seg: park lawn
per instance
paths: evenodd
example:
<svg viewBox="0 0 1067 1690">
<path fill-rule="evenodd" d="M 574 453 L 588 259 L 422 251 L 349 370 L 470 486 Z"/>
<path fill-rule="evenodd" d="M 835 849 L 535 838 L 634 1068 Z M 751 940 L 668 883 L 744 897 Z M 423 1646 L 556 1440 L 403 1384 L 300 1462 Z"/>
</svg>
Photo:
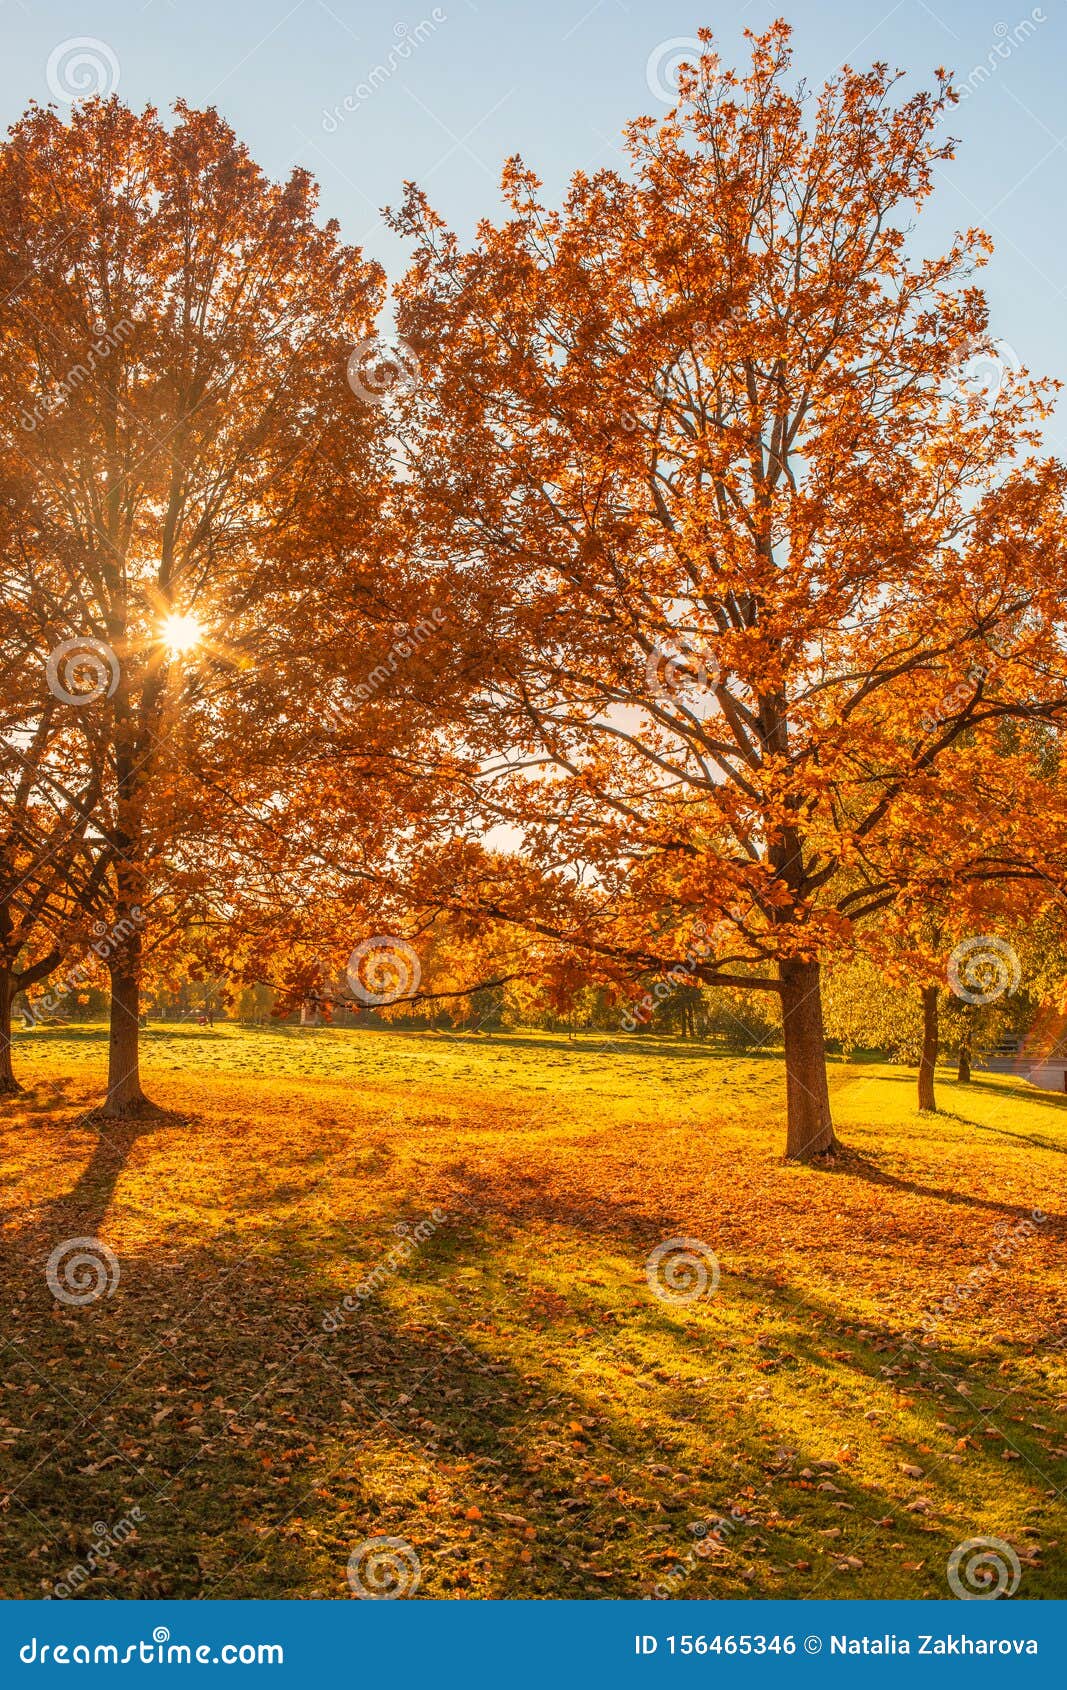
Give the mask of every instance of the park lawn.
<svg viewBox="0 0 1067 1690">
<path fill-rule="evenodd" d="M 4 1360 L 0 1398 L 0 1592 L 11 1598 L 47 1595 L 85 1559 L 95 1532 L 133 1517 L 139 1525 L 73 1588 L 108 1597 L 348 1597 L 347 1559 L 367 1538 L 402 1537 L 421 1561 L 420 1597 L 888 1597 L 949 1597 L 945 1563 L 961 1540 L 992 1536 L 1010 1543 L 1021 1563 L 1020 1597 L 1067 1596 L 1062 1497 L 1067 1449 L 1063 1256 L 1067 1100 L 986 1076 L 965 1087 L 939 1075 L 940 1116 L 916 1114 L 913 1073 L 876 1064 L 832 1065 L 835 1114 L 851 1154 L 831 1172 L 784 1164 L 783 1075 L 779 1057 L 733 1058 L 680 1042 L 521 1034 L 489 1037 L 226 1026 L 154 1030 L 145 1037 L 145 1083 L 169 1114 L 146 1129 L 89 1124 L 107 1057 L 103 1028 L 35 1031 L 16 1040 L 24 1097 L 2 1105 Z M 96 1236 L 120 1264 L 113 1292 L 79 1308 L 54 1300 L 44 1266 L 60 1241 Z M 654 1296 L 644 1270 L 650 1251 L 675 1236 L 700 1240 L 720 1263 L 718 1291 L 682 1305 Z M 342 1299 L 376 1269 L 374 1292 L 337 1315 Z"/>
</svg>

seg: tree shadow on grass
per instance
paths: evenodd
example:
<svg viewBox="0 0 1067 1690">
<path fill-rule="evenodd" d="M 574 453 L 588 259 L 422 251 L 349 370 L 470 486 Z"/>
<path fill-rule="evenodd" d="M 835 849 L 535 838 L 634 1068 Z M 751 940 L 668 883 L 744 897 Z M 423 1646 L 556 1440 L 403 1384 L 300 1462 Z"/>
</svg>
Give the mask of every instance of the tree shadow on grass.
<svg viewBox="0 0 1067 1690">
<path fill-rule="evenodd" d="M 110 1597 L 347 1597 L 347 1559 L 363 1541 L 392 1536 L 409 1541 L 422 1562 L 421 1596 L 639 1597 L 684 1569 L 670 1593 L 694 1596 L 948 1596 L 942 1572 L 949 1552 L 1020 1477 L 983 1447 L 941 1481 L 948 1519 L 907 1513 L 903 1481 L 828 1464 L 870 1407 L 885 1402 L 903 1428 L 897 1452 L 928 1468 L 943 1388 L 885 1321 L 847 1313 L 856 1300 L 845 1285 L 839 1303 L 793 1289 L 778 1276 L 725 1271 L 717 1300 L 693 1311 L 658 1302 L 640 1275 L 649 1247 L 686 1229 L 684 1204 L 615 1200 L 607 1190 L 555 1191 L 551 1168 L 491 1173 L 456 1162 L 441 1168 L 440 1200 L 450 1217 L 329 1331 L 324 1320 L 395 1242 L 397 1222 L 421 1219 L 420 1194 L 373 1193 L 358 1214 L 363 1237 L 346 1261 L 337 1227 L 291 1213 L 265 1215 L 254 1232 L 182 1248 L 172 1216 L 153 1250 L 122 1258 L 121 1284 L 85 1308 L 57 1307 L 22 1239 L 0 1247 L 0 1280 L 29 1288 L 1 1379 L 13 1502 L 0 1517 L 0 1590 L 29 1597 L 84 1558 L 93 1522 L 144 1517 L 82 1593 Z M 48 1224 L 86 1235 L 98 1228 L 137 1140 L 159 1123 L 111 1123 L 70 1192 L 48 1209 Z M 936 1366 L 976 1379 L 982 1398 L 1010 1385 L 996 1374 L 1000 1359 L 953 1342 Z M 727 1515 L 733 1520 L 721 1554 L 695 1559 L 689 1524 Z M 1047 1420 L 1047 1406 L 1028 1389 L 1012 1405 Z M 554 1298 L 544 1317 L 533 1311 L 543 1267 Z M 913 1401 L 905 1420 L 894 1395 L 905 1387 Z M 839 1572 L 840 1558 L 853 1552 L 861 1567 Z M 521 1233 L 531 1245 L 527 1256 L 508 1247 Z"/>
<path fill-rule="evenodd" d="M 0 1101 L 7 1105 L 6 1115 L 10 1118 L 20 1114 L 36 1117 L 52 1115 L 70 1110 L 72 1099 L 71 1094 L 78 1082 L 67 1075 L 23 1081 L 20 1092 L 4 1095 Z M 32 1119 L 18 1123 L 21 1129 L 31 1128 L 35 1123 Z"/>
<path fill-rule="evenodd" d="M 1026 1143 L 1046 1151 L 1061 1155 L 1067 1155 L 1067 1144 L 1059 1143 L 1030 1134 L 1016 1133 L 987 1123 L 973 1123 L 976 1130 L 995 1134 L 1013 1143 Z"/>
<path fill-rule="evenodd" d="M 29 1597 L 83 1559 L 95 1524 L 139 1514 L 136 1536 L 120 1544 L 80 1592 L 89 1597 L 348 1597 L 348 1557 L 368 1540 L 397 1536 L 420 1556 L 422 1597 L 646 1597 L 666 1576 L 670 1595 L 884 1595 L 892 1536 L 929 1572 L 893 1575 L 911 1595 L 947 1596 L 942 1569 L 962 1525 L 908 1514 L 895 1490 L 824 1459 L 843 1432 L 829 1383 L 836 1371 L 883 1390 L 884 1353 L 860 1342 L 844 1364 L 823 1354 L 813 1320 L 841 1317 L 832 1307 L 802 1307 L 776 1282 L 735 1281 L 732 1293 L 789 1325 L 789 1348 L 772 1365 L 809 1370 L 821 1413 L 805 1433 L 775 1431 L 776 1400 L 752 1406 L 737 1394 L 714 1327 L 651 1301 L 634 1323 L 661 1342 L 662 1364 L 648 1368 L 624 1403 L 600 1388 L 618 1363 L 632 1371 L 629 1326 L 543 1354 L 542 1336 L 526 1324 L 518 1350 L 513 1329 L 522 1312 L 453 1284 L 458 1262 L 491 1270 L 497 1243 L 468 1217 L 461 1236 L 434 1235 L 410 1266 L 410 1283 L 399 1275 L 331 1332 L 324 1331 L 325 1295 L 297 1267 L 305 1237 L 296 1224 L 274 1229 L 270 1255 L 250 1258 L 222 1239 L 163 1268 L 153 1254 L 124 1261 L 121 1287 L 87 1308 L 58 1310 L 32 1298 L 2 1386 L 17 1434 L 8 1450 L 13 1500 L 0 1517 L 5 1594 Z M 726 1542 L 706 1559 L 695 1557 L 690 1523 L 728 1519 Z M 840 1558 L 856 1550 L 862 1569 L 839 1574 Z M 694 1377 L 717 1363 L 710 1394 Z M 962 1476 L 951 1475 L 951 1497 L 966 1502 Z M 916 1410 L 931 1423 L 939 1408 L 933 1397 Z M 873 1545 L 878 1516 L 894 1516 Z"/>
<path fill-rule="evenodd" d="M 94 1110 L 73 1119 L 68 1125 L 73 1129 L 92 1129 L 95 1139 L 89 1158 L 71 1188 L 53 1199 L 36 1214 L 33 1229 L 46 1237 L 95 1236 L 101 1228 L 113 1200 L 117 1184 L 138 1142 L 158 1132 L 191 1125 L 190 1116 L 163 1111 L 141 1120 L 101 1119 Z"/>
<path fill-rule="evenodd" d="M 1018 1086 L 996 1084 L 992 1078 L 982 1078 L 980 1071 L 973 1072 L 970 1081 L 960 1082 L 950 1070 L 939 1067 L 936 1074 L 936 1086 L 939 1092 L 945 1087 L 952 1096 L 976 1092 L 1002 1102 L 1007 1096 L 1021 1096 L 1028 1105 L 1044 1107 L 1057 1111 L 1067 1109 L 1067 1095 L 1030 1085 L 1023 1075 L 1006 1074 L 997 1077 L 1008 1082 L 1014 1079 L 1023 1082 Z M 878 1076 L 883 1083 L 905 1085 L 914 1090 L 916 1083 L 916 1070 L 897 1070 L 889 1069 Z M 969 1117 L 956 1116 L 973 1126 L 978 1124 Z"/>
<path fill-rule="evenodd" d="M 851 1151 L 824 1170 L 827 1176 L 837 1180 L 857 1179 L 873 1186 L 902 1191 L 954 1206 L 987 1211 L 1018 1219 L 1027 1218 L 1032 1209 L 1018 1203 L 1001 1201 L 901 1177 L 886 1170 L 869 1156 Z M 1056 1227 L 1067 1227 L 1067 1217 L 1055 1214 L 1046 1214 L 1046 1220 Z"/>
</svg>

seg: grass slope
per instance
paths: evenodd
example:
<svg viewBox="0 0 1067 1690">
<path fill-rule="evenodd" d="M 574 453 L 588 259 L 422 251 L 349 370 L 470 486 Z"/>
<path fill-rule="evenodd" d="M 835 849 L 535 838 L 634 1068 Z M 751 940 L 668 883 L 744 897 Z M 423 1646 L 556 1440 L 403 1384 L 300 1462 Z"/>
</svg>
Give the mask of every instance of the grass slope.
<svg viewBox="0 0 1067 1690">
<path fill-rule="evenodd" d="M 541 1034 L 473 1038 L 226 1026 L 152 1031 L 145 1040 L 148 1088 L 173 1114 L 147 1130 L 87 1126 L 83 1114 L 99 1097 L 107 1040 L 99 1027 L 33 1032 L 16 1043 L 27 1095 L 2 1106 L 4 1343 L 0 1416 L 0 1592 L 25 1598 L 69 1588 L 107 1597 L 348 1597 L 347 1558 L 366 1538 L 397 1536 L 419 1555 L 422 1597 L 949 1596 L 945 1563 L 964 1538 L 1006 1539 L 1022 1562 L 1021 1597 L 1067 1595 L 1067 1557 L 1057 1539 L 1065 1441 L 1062 1259 L 1067 1100 L 985 1077 L 964 1088 L 942 1079 L 938 1118 L 915 1113 L 913 1076 L 885 1066 L 833 1065 L 834 1112 L 854 1157 L 829 1174 L 783 1164 L 782 1065 L 647 1039 L 616 1050 Z M 721 1265 L 716 1294 L 676 1305 L 652 1294 L 643 1266 L 653 1247 L 678 1235 L 703 1241 Z M 61 1240 L 98 1236 L 120 1263 L 114 1292 L 82 1307 L 56 1302 L 44 1266 Z M 448 1216 L 393 1273 L 385 1264 L 435 1208 Z M 331 1332 L 327 1315 L 377 1267 L 376 1288 Z"/>
</svg>

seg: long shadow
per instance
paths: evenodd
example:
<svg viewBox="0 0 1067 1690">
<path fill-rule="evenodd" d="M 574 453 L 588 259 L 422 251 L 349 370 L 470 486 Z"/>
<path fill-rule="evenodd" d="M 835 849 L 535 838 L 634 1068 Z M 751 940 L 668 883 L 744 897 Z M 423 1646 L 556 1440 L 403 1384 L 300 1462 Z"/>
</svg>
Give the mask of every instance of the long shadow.
<svg viewBox="0 0 1067 1690">
<path fill-rule="evenodd" d="M 1067 1155 L 1067 1144 L 1058 1144 L 1052 1141 L 1029 1134 L 1015 1133 L 991 1124 L 981 1123 L 973 1123 L 977 1131 L 993 1133 L 1015 1143 L 1026 1143 L 1038 1148 L 1062 1155 Z"/>
<path fill-rule="evenodd" d="M 652 1242 L 682 1225 L 682 1215 L 652 1214 L 637 1201 L 624 1204 L 595 1190 L 585 1193 L 579 1203 L 550 1188 L 535 1174 L 511 1175 L 506 1195 L 490 1175 L 479 1175 L 462 1163 L 451 1163 L 446 1170 L 451 1179 L 464 1186 L 474 1211 L 480 1207 L 520 1223 L 532 1217 L 601 1233 L 615 1233 L 631 1244 L 649 1243 L 651 1230 L 666 1228 Z M 1025 1205 L 980 1197 L 901 1178 L 877 1167 L 865 1158 L 853 1155 L 827 1169 L 822 1177 L 844 1180 L 851 1178 L 873 1185 L 903 1191 L 954 1206 L 981 1210 L 1015 1219 L 1027 1218 L 1031 1210 Z M 1067 1229 L 1067 1217 L 1046 1212 L 1046 1226 Z"/>
<path fill-rule="evenodd" d="M 499 1032 L 474 1034 L 463 1030 L 423 1031 L 399 1034 L 385 1029 L 364 1029 L 389 1037 L 399 1037 L 455 1044 L 481 1050 L 494 1049 L 551 1053 L 574 1060 L 606 1054 L 661 1058 L 683 1062 L 781 1059 L 781 1051 L 731 1052 L 722 1046 L 705 1041 L 676 1041 L 668 1036 L 661 1040 L 622 1032 L 581 1032 L 571 1044 L 564 1033 L 552 1037 Z"/>
<path fill-rule="evenodd" d="M 72 1188 L 55 1199 L 37 1214 L 34 1225 L 49 1235 L 62 1236 L 64 1228 L 69 1236 L 95 1236 L 102 1225 L 112 1201 L 117 1184 L 138 1141 L 160 1130 L 188 1123 L 188 1117 L 163 1114 L 147 1119 L 130 1121 L 106 1120 L 94 1123 L 97 1139 L 89 1159 Z"/>
<path fill-rule="evenodd" d="M 144 1134 L 144 1124 L 115 1121 L 100 1132 L 89 1160 L 71 1189 L 55 1199 L 38 1217 L 38 1224 L 50 1233 L 65 1230 L 72 1236 L 94 1236 L 101 1226 L 109 1208 L 119 1179 L 139 1138 Z"/>
<path fill-rule="evenodd" d="M 840 1180 L 857 1179 L 871 1185 L 898 1190 L 925 1197 L 954 1206 L 982 1210 L 1016 1218 L 1024 1218 L 1030 1211 L 1019 1203 L 1005 1202 L 930 1185 L 919 1181 L 906 1179 L 888 1172 L 866 1157 L 854 1154 L 840 1160 L 827 1171 L 829 1177 Z M 1046 1221 L 1060 1227 L 1067 1227 L 1067 1217 L 1048 1213 Z"/>
<path fill-rule="evenodd" d="M 1030 1085 L 1023 1075 L 1005 1074 L 985 1079 L 980 1072 L 972 1072 L 972 1078 L 966 1082 L 959 1082 L 951 1070 L 938 1068 L 936 1076 L 936 1084 L 939 1091 L 942 1086 L 949 1088 L 949 1095 L 955 1096 L 972 1091 L 978 1091 L 1002 1101 L 1007 1096 L 1021 1096 L 1029 1104 L 1038 1104 L 1057 1110 L 1067 1109 L 1067 1095 Z M 898 1072 L 887 1072 L 882 1076 L 884 1083 L 904 1085 L 912 1089 L 916 1083 L 915 1069 Z M 1009 1082 L 1006 1086 L 993 1083 L 994 1078 Z"/>
<path fill-rule="evenodd" d="M 24 1052 L 31 1050 L 35 1043 L 50 1044 L 68 1042 L 95 1044 L 108 1042 L 110 1036 L 108 1027 L 104 1026 L 70 1023 L 63 1025 L 38 1027 L 31 1031 L 18 1028 L 14 1029 L 14 1044 Z"/>
<path fill-rule="evenodd" d="M 826 1577 L 852 1544 L 868 1566 L 846 1594 L 876 1596 L 901 1550 L 866 1546 L 873 1516 L 889 1514 L 919 1569 L 936 1542 L 938 1557 L 905 1582 L 908 1594 L 949 1597 L 940 1570 L 961 1530 L 916 1519 L 891 1488 L 818 1458 L 837 1429 L 822 1415 L 822 1434 L 791 1429 L 778 1440 L 756 1411 L 735 1424 L 727 1374 L 712 1409 L 729 1411 L 728 1449 L 694 1440 L 693 1420 L 705 1408 L 687 1376 L 644 1371 L 642 1394 L 623 1407 L 605 1397 L 599 1372 L 540 1352 L 536 1332 L 516 1355 L 497 1335 L 498 1307 L 452 1281 L 457 1261 L 489 1267 L 496 1247 L 472 1216 L 455 1238 L 443 1227 L 397 1280 L 355 1307 L 338 1330 L 325 1330 L 322 1315 L 335 1298 L 294 1269 L 306 1236 L 297 1221 L 263 1235 L 272 1252 L 254 1256 L 223 1238 L 164 1264 L 155 1252 L 123 1261 L 121 1289 L 65 1317 L 59 1347 L 51 1309 L 28 1308 L 20 1345 L 0 1382 L 21 1427 L 5 1454 L 17 1504 L 0 1514 L 0 1591 L 26 1597 L 85 1561 L 90 1522 L 136 1518 L 137 1533 L 114 1547 L 78 1594 L 113 1597 L 349 1597 L 345 1566 L 356 1545 L 396 1536 L 422 1557 L 420 1597 L 638 1597 L 681 1567 L 687 1596 L 827 1595 Z M 755 1278 L 748 1292 L 787 1317 L 796 1360 L 830 1371 L 787 1292 Z M 722 1555 L 694 1558 L 690 1523 L 732 1514 L 731 1499 L 742 1499 Z M 716 1334 L 691 1326 L 679 1334 L 657 1304 L 637 1318 L 660 1324 L 680 1348 L 715 1352 Z M 866 1344 L 850 1359 L 861 1382 L 887 1359 Z M 829 1465 L 834 1474 L 831 1503 L 803 1472 Z M 791 1516 L 770 1527 L 769 1472 Z M 985 1451 L 980 1498 L 1002 1477 Z M 48 1369 L 57 1393 L 27 1398 Z"/>
<path fill-rule="evenodd" d="M 1003 1098 L 1005 1094 L 1021 1096 L 1030 1104 L 1038 1103 L 1057 1111 L 1067 1110 L 1067 1094 L 1047 1088 L 1034 1085 L 1027 1079 L 1025 1073 L 1006 1073 L 995 1076 L 1008 1084 L 995 1086 L 989 1079 L 974 1074 L 967 1084 L 988 1094 Z"/>
<path fill-rule="evenodd" d="M 12 1114 L 25 1112 L 37 1117 L 70 1111 L 71 1105 L 70 1093 L 73 1086 L 70 1076 L 58 1076 L 53 1079 L 24 1082 L 19 1092 L 5 1095 L 0 1101 L 8 1106 Z M 20 1123 L 20 1130 L 24 1130 L 29 1123 Z"/>
<path fill-rule="evenodd" d="M 344 1271 L 331 1238 L 323 1254 L 305 1216 L 172 1254 L 153 1246 L 122 1261 L 121 1285 L 86 1308 L 57 1310 L 51 1298 L 28 1299 L 0 1386 L 8 1421 L 5 1462 L 17 1500 L 0 1517 L 0 1594 L 28 1597 L 87 1557 L 88 1522 L 144 1517 L 81 1594 L 114 1597 L 348 1597 L 346 1558 L 358 1543 L 396 1535 L 422 1556 L 421 1597 L 648 1596 L 676 1552 L 688 1582 L 670 1593 L 695 1596 L 827 1595 L 826 1570 L 853 1543 L 861 1561 L 847 1594 L 883 1596 L 885 1579 L 902 1580 L 906 1594 L 948 1598 L 941 1568 L 965 1530 L 908 1514 L 898 1484 L 835 1468 L 833 1503 L 802 1472 L 837 1445 L 835 1378 L 874 1387 L 901 1335 L 862 1311 L 870 1341 L 848 1340 L 848 1356 L 827 1355 L 817 1322 L 862 1321 L 843 1287 L 840 1308 L 754 1273 L 733 1276 L 758 1332 L 761 1304 L 783 1323 L 780 1396 L 804 1404 L 788 1369 L 812 1371 L 818 1424 L 783 1427 L 781 1461 L 759 1419 L 775 1410 L 738 1406 L 729 1365 L 710 1406 L 693 1388 L 690 1350 L 711 1364 L 721 1339 L 713 1326 L 683 1325 L 657 1302 L 596 1326 L 607 1302 L 572 1281 L 562 1302 L 583 1323 L 573 1348 L 548 1350 L 528 1312 L 528 1286 L 500 1242 L 500 1229 L 550 1219 L 583 1240 L 595 1236 L 632 1253 L 636 1273 L 650 1245 L 685 1229 L 685 1200 L 620 1202 L 597 1185 L 556 1193 L 551 1169 L 493 1175 L 455 1160 L 441 1170 L 460 1189 L 441 1198 L 455 1217 L 334 1333 L 322 1324 Z M 48 1210 L 71 1233 L 96 1231 L 138 1139 L 168 1122 L 109 1123 L 74 1187 Z M 619 1359 L 629 1324 L 655 1330 L 673 1347 L 637 1364 L 643 1392 L 620 1406 L 591 1361 Z M 747 1495 L 727 1559 L 693 1562 L 686 1523 L 723 1513 Z M 1003 1473 L 997 1452 L 986 1448 L 967 1491 L 983 1506 L 999 1494 Z M 0 1245 L 0 1279 L 32 1281 L 38 1271 L 17 1239 Z M 892 1513 L 904 1548 L 866 1547 L 872 1515 Z M 921 1354 L 906 1365 L 924 1423 L 933 1423 L 938 1401 L 922 1397 Z M 983 1364 L 983 1390 L 995 1380 L 988 1359 L 953 1345 L 951 1369 Z M 384 1251 L 397 1216 L 387 1197 L 362 1226 L 380 1225 Z M 463 1265 L 484 1273 L 492 1297 L 456 1276 Z M 954 1195 L 887 1176 L 883 1182 L 951 1201 Z M 962 1468 L 938 1482 L 963 1498 Z M 762 1533 L 773 1503 L 791 1516 Z M 1034 1594 L 1056 1594 L 1057 1567 Z M 770 1462 L 783 1495 L 768 1495 Z M 1018 1215 L 1017 1205 L 973 1204 Z M 910 1435 L 905 1452 L 927 1465 Z"/>
</svg>

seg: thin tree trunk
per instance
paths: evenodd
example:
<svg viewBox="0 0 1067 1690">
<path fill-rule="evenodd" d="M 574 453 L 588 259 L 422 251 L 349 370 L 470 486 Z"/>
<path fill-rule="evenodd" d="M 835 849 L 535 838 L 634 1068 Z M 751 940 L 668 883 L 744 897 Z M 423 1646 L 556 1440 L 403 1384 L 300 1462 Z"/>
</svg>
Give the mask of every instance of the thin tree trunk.
<svg viewBox="0 0 1067 1690">
<path fill-rule="evenodd" d="M 38 983 L 59 966 L 62 956 L 58 949 L 54 949 L 45 956 L 20 972 L 9 962 L 0 963 L 0 1095 L 18 1094 L 22 1089 L 13 1071 L 12 1058 L 11 1021 L 13 1001 L 20 991 Z"/>
<path fill-rule="evenodd" d="M 828 1091 L 820 984 L 820 970 L 818 962 L 783 961 L 779 966 L 785 1049 L 787 1104 L 787 1158 L 803 1161 L 838 1150 L 839 1146 L 834 1133 Z"/>
<path fill-rule="evenodd" d="M 14 975 L 10 965 L 0 965 L 0 1095 L 14 1095 L 22 1090 L 13 1071 L 12 1059 L 11 1026 L 12 1005 L 16 990 Z"/>
<path fill-rule="evenodd" d="M 923 986 L 921 995 L 923 1015 L 922 1045 L 918 1076 L 918 1099 L 920 1112 L 936 1112 L 935 1086 L 935 1074 L 939 1045 L 938 986 Z"/>
<path fill-rule="evenodd" d="M 972 1075 L 971 1064 L 974 1030 L 974 1006 L 968 1006 L 963 1019 L 963 1026 L 959 1043 L 957 1081 L 961 1083 L 970 1083 Z"/>
</svg>

